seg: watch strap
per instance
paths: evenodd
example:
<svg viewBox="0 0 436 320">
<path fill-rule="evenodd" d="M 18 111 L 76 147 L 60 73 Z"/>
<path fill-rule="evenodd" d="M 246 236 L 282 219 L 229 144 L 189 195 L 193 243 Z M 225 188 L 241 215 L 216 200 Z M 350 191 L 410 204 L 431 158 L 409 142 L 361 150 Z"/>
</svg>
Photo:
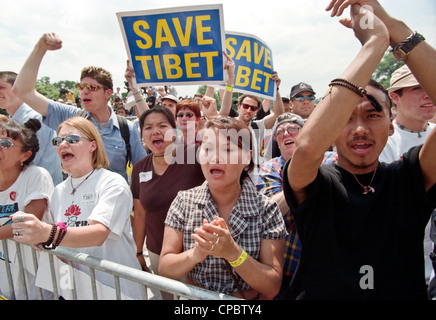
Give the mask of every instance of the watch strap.
<svg viewBox="0 0 436 320">
<path fill-rule="evenodd" d="M 422 35 L 417 32 L 414 32 L 414 33 L 404 40 L 397 45 L 391 51 L 391 52 L 395 52 L 401 50 L 403 54 L 407 55 L 412 51 L 414 47 L 422 41 L 426 40 L 425 39 Z"/>
</svg>

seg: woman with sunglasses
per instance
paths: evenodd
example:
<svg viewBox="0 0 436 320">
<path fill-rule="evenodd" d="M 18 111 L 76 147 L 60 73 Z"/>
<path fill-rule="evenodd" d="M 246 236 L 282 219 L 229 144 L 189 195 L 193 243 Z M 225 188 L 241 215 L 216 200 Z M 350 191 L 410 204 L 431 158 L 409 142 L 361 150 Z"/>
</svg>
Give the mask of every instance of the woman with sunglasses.
<svg viewBox="0 0 436 320">
<path fill-rule="evenodd" d="M 197 146 L 193 144 L 183 145 L 175 143 L 176 131 L 176 123 L 172 112 L 164 107 L 155 107 L 144 112 L 139 119 L 140 129 L 144 143 L 151 153 L 133 166 L 131 188 L 133 196 L 134 212 L 134 236 L 137 247 L 137 256 L 144 270 L 148 270 L 143 254 L 144 241 L 146 241 L 145 246 L 148 252 L 153 272 L 157 273 L 164 232 L 164 221 L 171 203 L 179 191 L 189 189 L 199 185 L 204 182 L 204 177 L 200 166 L 196 160 L 196 154 Z"/>
<path fill-rule="evenodd" d="M 189 99 L 185 99 L 177 103 L 176 108 L 176 119 L 177 127 L 184 135 L 180 137 L 185 145 L 188 144 L 194 144 L 198 142 L 197 137 L 198 128 L 201 115 L 199 103 L 193 100 Z"/>
<path fill-rule="evenodd" d="M 41 123 L 35 119 L 30 119 L 23 125 L 19 125 L 13 120 L 0 124 L 0 240 L 13 238 L 12 216 L 15 212 L 20 211 L 32 212 L 37 220 L 51 221 L 48 209 L 48 203 L 54 188 L 51 177 L 47 170 L 32 164 L 36 154 L 39 149 L 39 143 L 35 133 L 41 128 Z M 16 262 L 16 244 L 9 240 L 4 242 L 8 247 L 9 259 L 14 283 L 20 283 L 19 268 Z M 0 259 L 0 293 L 10 298 L 6 275 L 5 260 Z M 15 299 L 24 299 L 24 294 L 19 285 L 15 285 Z M 25 270 L 29 289 L 34 287 L 34 276 Z M 22 251 L 25 256 L 31 257 L 31 247 L 23 247 Z M 29 298 L 37 298 L 37 292 L 33 289 L 29 293 Z M 0 258 L 5 256 L 5 249 L 0 245 Z"/>
<path fill-rule="evenodd" d="M 59 245 L 72 248 L 98 258 L 108 260 L 134 268 L 141 269 L 135 255 L 135 247 L 131 231 L 130 215 L 132 208 L 132 197 L 128 184 L 122 176 L 114 172 L 107 170 L 109 163 L 100 135 L 93 123 L 83 117 L 73 117 L 63 122 L 58 129 L 58 137 L 53 139 L 53 143 L 61 160 L 63 166 L 70 174 L 67 179 L 55 188 L 50 205 L 50 210 L 56 223 L 53 225 L 37 221 L 33 215 L 29 214 L 17 213 L 13 218 L 13 228 L 16 233 L 15 240 L 32 244 L 41 244 L 45 248 L 54 248 Z M 121 279 L 121 292 L 132 298 L 142 298 L 140 285 Z M 109 274 L 96 271 L 97 280 L 113 288 L 113 277 Z M 83 271 L 89 272 L 88 267 L 83 267 Z"/>
<path fill-rule="evenodd" d="M 255 167 L 251 157 L 253 141 L 251 133 L 247 127 L 236 119 L 224 117 L 207 122 L 200 149 L 199 158 L 206 181 L 201 186 L 185 191 L 179 192 L 168 211 L 159 272 L 162 276 L 178 279 L 186 276 L 189 283 L 222 293 L 248 299 L 255 299 L 260 297 L 272 299 L 279 291 L 282 275 L 285 226 L 276 202 L 258 193 L 249 177 L 249 172 Z"/>
</svg>

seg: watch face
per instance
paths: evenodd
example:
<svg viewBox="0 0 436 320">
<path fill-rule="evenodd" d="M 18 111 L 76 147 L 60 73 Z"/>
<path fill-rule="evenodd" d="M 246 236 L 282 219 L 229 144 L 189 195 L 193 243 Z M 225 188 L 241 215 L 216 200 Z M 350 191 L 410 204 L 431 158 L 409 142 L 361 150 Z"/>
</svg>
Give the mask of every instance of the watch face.
<svg viewBox="0 0 436 320">
<path fill-rule="evenodd" d="M 397 50 L 392 53 L 395 60 L 396 60 L 400 62 L 404 62 L 406 59 L 407 55 L 400 51 L 401 50 Z"/>
</svg>

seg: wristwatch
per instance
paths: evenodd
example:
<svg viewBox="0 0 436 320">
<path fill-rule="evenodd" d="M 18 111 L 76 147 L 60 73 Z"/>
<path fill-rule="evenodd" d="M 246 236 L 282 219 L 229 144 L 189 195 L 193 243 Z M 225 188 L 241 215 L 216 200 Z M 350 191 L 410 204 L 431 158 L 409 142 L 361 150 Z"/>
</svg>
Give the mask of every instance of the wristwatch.
<svg viewBox="0 0 436 320">
<path fill-rule="evenodd" d="M 403 41 L 394 47 L 396 48 L 391 49 L 391 53 L 392 53 L 395 60 L 402 62 L 406 61 L 408 56 L 415 46 L 426 39 L 422 36 L 422 35 L 416 32 L 415 32 Z"/>
</svg>

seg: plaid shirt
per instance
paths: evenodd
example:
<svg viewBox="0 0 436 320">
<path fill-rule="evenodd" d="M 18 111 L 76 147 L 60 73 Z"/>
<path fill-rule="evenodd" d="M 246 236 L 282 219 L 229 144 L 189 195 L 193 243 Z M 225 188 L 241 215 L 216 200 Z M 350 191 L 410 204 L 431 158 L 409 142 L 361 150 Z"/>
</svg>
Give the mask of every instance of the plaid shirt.
<svg viewBox="0 0 436 320">
<path fill-rule="evenodd" d="M 280 156 L 262 164 L 259 173 L 259 178 L 257 186 L 257 190 L 268 197 L 270 197 L 282 191 L 282 169 L 286 162 L 284 158 Z M 297 234 L 294 218 L 290 211 L 283 216 L 288 234 L 286 238 L 284 257 L 284 275 L 291 276 L 295 273 L 301 254 L 301 243 Z M 334 152 L 326 152 L 323 160 L 322 165 L 326 165 L 337 161 L 337 154 Z"/>
<path fill-rule="evenodd" d="M 239 199 L 232 210 L 228 223 L 231 234 L 236 243 L 248 253 L 253 258 L 259 261 L 261 239 L 283 239 L 286 235 L 285 226 L 276 202 L 258 193 L 251 181 L 244 179 Z M 195 228 L 202 228 L 203 218 L 212 221 L 219 213 L 209 191 L 207 181 L 200 186 L 186 191 L 180 191 L 170 207 L 165 223 L 173 229 L 183 232 L 183 247 L 185 251 L 195 247 L 195 241 L 192 237 Z M 238 291 L 237 286 L 225 264 L 225 260 L 209 256 L 205 260 L 196 265 L 189 273 L 190 279 L 204 288 L 229 295 Z M 247 290 L 251 288 L 235 273 L 242 290 Z"/>
</svg>

